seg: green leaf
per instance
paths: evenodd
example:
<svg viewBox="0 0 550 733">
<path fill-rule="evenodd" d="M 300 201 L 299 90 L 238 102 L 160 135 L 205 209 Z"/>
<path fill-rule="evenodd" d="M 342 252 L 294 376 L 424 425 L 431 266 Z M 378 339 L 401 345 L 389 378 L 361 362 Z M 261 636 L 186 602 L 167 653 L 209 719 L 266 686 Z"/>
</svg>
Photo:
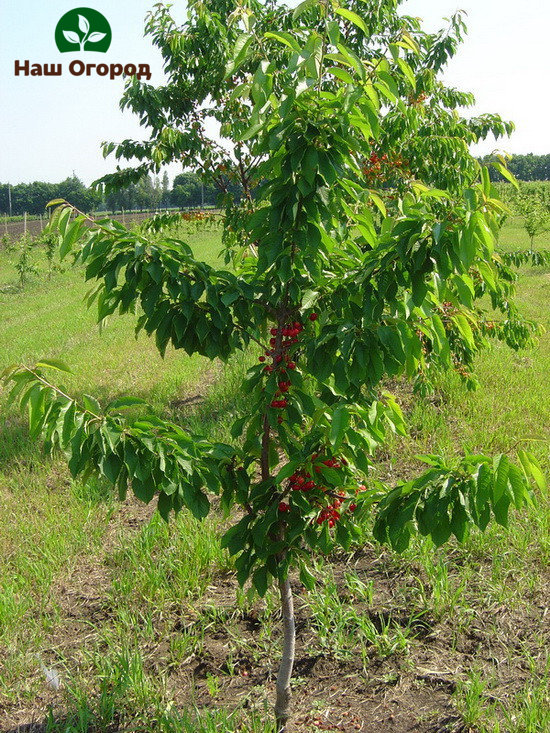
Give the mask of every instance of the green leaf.
<svg viewBox="0 0 550 733">
<path fill-rule="evenodd" d="M 493 505 L 499 502 L 503 495 L 505 494 L 508 482 L 509 463 L 508 458 L 504 455 L 500 455 L 495 458 L 495 478 L 493 488 Z"/>
<path fill-rule="evenodd" d="M 353 85 L 354 81 L 353 77 L 345 70 L 339 67 L 334 67 L 327 69 L 327 73 L 329 73 L 336 77 L 342 81 L 347 84 Z"/>
<path fill-rule="evenodd" d="M 361 30 L 362 30 L 365 35 L 368 35 L 368 29 L 363 19 L 356 13 L 352 11 L 345 8 L 335 8 L 335 12 L 339 15 L 345 19 L 349 21 Z"/>
<path fill-rule="evenodd" d="M 45 394 L 44 388 L 39 384 L 35 384 L 31 389 L 29 393 L 29 423 L 30 433 L 32 437 L 37 437 L 41 429 L 44 410 Z"/>
<path fill-rule="evenodd" d="M 515 465 L 510 463 L 508 470 L 508 478 L 512 491 L 514 499 L 514 504 L 517 509 L 521 508 L 524 503 L 529 500 L 528 490 L 521 470 Z"/>
<path fill-rule="evenodd" d="M 185 504 L 196 518 L 202 520 L 208 515 L 210 508 L 210 502 L 204 493 L 190 484 L 185 484 L 183 487 L 183 499 Z"/>
<path fill-rule="evenodd" d="M 232 425 L 230 433 L 233 438 L 238 438 L 242 433 L 245 424 L 249 416 L 246 415 L 237 419 Z"/>
<path fill-rule="evenodd" d="M 264 37 L 273 39 L 285 45 L 294 51 L 300 53 L 301 49 L 300 46 L 293 35 L 287 32 L 275 32 L 269 31 L 264 34 Z"/>
<path fill-rule="evenodd" d="M 412 70 L 408 63 L 403 59 L 397 57 L 396 61 L 401 70 L 403 74 L 409 82 L 414 91 L 416 88 L 416 79 Z"/>
<path fill-rule="evenodd" d="M 546 493 L 547 491 L 547 483 L 537 458 L 531 453 L 522 450 L 518 451 L 518 456 L 526 476 L 534 480 L 541 492 Z"/>
<path fill-rule="evenodd" d="M 169 518 L 169 514 L 173 507 L 173 501 L 172 496 L 165 493 L 161 492 L 158 497 L 157 508 L 160 515 L 165 522 L 168 522 Z"/>
<path fill-rule="evenodd" d="M 491 164 L 496 170 L 518 190 L 519 190 L 519 184 L 517 180 L 513 174 L 501 163 L 497 161 L 493 161 Z"/>
<path fill-rule="evenodd" d="M 318 4 L 318 0 L 304 0 L 294 9 L 292 16 L 293 20 L 295 20 L 299 17 L 310 8 Z"/>
<path fill-rule="evenodd" d="M 267 569 L 264 565 L 255 571 L 252 578 L 252 582 L 260 597 L 262 597 L 266 594 L 268 587 L 268 574 Z"/>
<path fill-rule="evenodd" d="M 101 415 L 102 410 L 100 405 L 98 401 L 92 396 L 85 394 L 83 396 L 83 402 L 86 409 L 87 410 L 95 415 Z"/>
<path fill-rule="evenodd" d="M 309 569 L 305 564 L 301 564 L 299 576 L 302 583 L 309 591 L 314 590 L 316 583 L 316 579 Z"/>
<path fill-rule="evenodd" d="M 469 349 L 475 350 L 475 343 L 473 333 L 469 322 L 465 316 L 461 314 L 457 314 L 453 319 L 461 335 L 466 342 Z"/>
<path fill-rule="evenodd" d="M 493 505 L 493 513 L 498 524 L 507 528 L 508 524 L 508 511 L 510 504 L 510 498 L 507 494 L 503 494 L 498 502 Z"/>
<path fill-rule="evenodd" d="M 322 529 L 317 542 L 319 548 L 323 554 L 329 554 L 332 549 L 333 545 L 332 539 L 330 535 L 329 527 L 327 522 L 323 522 Z"/>
<path fill-rule="evenodd" d="M 63 361 L 56 359 L 42 359 L 41 361 L 37 362 L 36 367 L 45 367 L 54 369 L 63 372 L 68 373 L 72 373 L 72 371 Z"/>
<path fill-rule="evenodd" d="M 111 453 L 101 459 L 99 467 L 104 476 L 114 485 L 116 484 L 122 466 L 122 462 L 116 454 Z"/>
<path fill-rule="evenodd" d="M 350 423 L 350 417 L 347 406 L 341 405 L 337 407 L 332 416 L 331 430 L 330 435 L 330 441 L 334 448 L 338 448 L 340 445 L 347 429 Z"/>
</svg>

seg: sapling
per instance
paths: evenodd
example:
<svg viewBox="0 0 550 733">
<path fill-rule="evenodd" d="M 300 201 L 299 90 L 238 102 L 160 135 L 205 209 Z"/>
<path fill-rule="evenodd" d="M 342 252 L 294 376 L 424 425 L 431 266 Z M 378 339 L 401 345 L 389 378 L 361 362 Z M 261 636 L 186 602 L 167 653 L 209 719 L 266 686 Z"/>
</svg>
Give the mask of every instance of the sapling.
<svg viewBox="0 0 550 733">
<path fill-rule="evenodd" d="M 25 286 L 30 276 L 38 274 L 38 270 L 32 259 L 33 250 L 35 243 L 33 239 L 29 233 L 25 232 L 20 238 L 16 248 L 19 256 L 15 264 L 15 268 L 19 276 L 19 284 L 22 289 Z"/>
</svg>

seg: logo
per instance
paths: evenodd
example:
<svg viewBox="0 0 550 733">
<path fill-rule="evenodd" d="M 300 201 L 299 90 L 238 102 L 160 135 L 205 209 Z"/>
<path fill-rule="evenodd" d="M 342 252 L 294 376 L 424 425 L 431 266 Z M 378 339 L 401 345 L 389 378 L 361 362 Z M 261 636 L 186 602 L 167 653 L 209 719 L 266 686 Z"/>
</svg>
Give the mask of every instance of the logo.
<svg viewBox="0 0 550 733">
<path fill-rule="evenodd" d="M 80 7 L 65 13 L 58 22 L 55 31 L 55 40 L 58 50 L 63 53 L 68 52 L 79 52 L 88 51 L 105 53 L 109 48 L 112 38 L 111 28 L 105 17 L 95 9 Z"/>
<path fill-rule="evenodd" d="M 91 52 L 107 53 L 113 36 L 109 23 L 102 14 L 92 8 L 78 7 L 64 14 L 57 24 L 55 31 L 55 42 L 60 52 Z M 75 57 L 68 66 L 68 73 L 73 76 L 89 76 L 107 77 L 111 80 L 134 77 L 138 79 L 151 79 L 151 71 L 149 63 L 93 63 Z M 58 77 L 64 74 L 62 63 L 33 63 L 28 59 L 22 60 L 14 59 L 14 75 L 26 77 Z"/>
</svg>

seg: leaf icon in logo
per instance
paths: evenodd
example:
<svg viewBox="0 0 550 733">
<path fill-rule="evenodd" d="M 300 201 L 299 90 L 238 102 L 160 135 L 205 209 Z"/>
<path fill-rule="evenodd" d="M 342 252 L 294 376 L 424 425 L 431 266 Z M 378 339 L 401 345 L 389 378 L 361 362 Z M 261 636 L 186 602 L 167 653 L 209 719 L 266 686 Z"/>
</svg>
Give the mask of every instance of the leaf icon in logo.
<svg viewBox="0 0 550 733">
<path fill-rule="evenodd" d="M 83 16 L 79 14 L 78 16 L 79 26 L 80 31 L 84 33 L 85 35 L 89 32 L 90 28 L 90 26 L 88 20 Z"/>
<path fill-rule="evenodd" d="M 94 42 L 92 43 L 98 42 L 103 39 L 106 35 L 105 33 L 97 32 L 93 32 L 95 33 L 91 33 L 87 40 L 87 42 Z"/>
<path fill-rule="evenodd" d="M 98 53 L 105 53 L 110 46 L 112 34 L 110 25 L 105 16 L 91 8 L 75 8 L 62 16 L 58 22 L 55 31 L 55 42 L 60 52 L 90 51 Z"/>
<path fill-rule="evenodd" d="M 80 44 L 80 38 L 76 32 L 70 31 L 63 31 L 63 34 L 65 38 L 68 42 L 73 43 Z"/>
</svg>

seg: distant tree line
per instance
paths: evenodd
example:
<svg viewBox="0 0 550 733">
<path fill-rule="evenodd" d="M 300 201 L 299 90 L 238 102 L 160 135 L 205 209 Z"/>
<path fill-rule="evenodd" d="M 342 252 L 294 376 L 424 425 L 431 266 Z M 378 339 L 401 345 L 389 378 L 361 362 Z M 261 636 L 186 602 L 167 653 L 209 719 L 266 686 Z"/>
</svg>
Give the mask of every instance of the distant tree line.
<svg viewBox="0 0 550 733">
<path fill-rule="evenodd" d="M 10 188 L 11 190 L 11 215 L 32 214 L 43 214 L 47 203 L 51 200 L 61 198 L 70 202 L 83 211 L 116 211 L 141 209 L 178 208 L 209 206 L 214 206 L 218 203 L 219 191 L 213 183 L 203 183 L 197 174 L 184 172 L 176 176 L 171 188 L 166 171 L 161 179 L 149 176 L 120 190 L 104 195 L 101 191 L 86 186 L 75 175 L 59 183 L 32 182 L 13 185 L 0 184 L 0 215 L 10 214 Z M 230 183 L 227 189 L 238 197 L 240 190 L 238 186 Z"/>
<path fill-rule="evenodd" d="M 49 183 L 37 181 L 30 183 L 21 183 L 14 185 L 0 184 L 0 213 L 18 215 L 25 213 L 32 214 L 43 214 L 47 203 L 52 199 L 61 198 L 70 201 L 81 210 L 88 211 L 95 209 L 101 202 L 102 194 L 87 187 L 75 176 L 66 179 L 59 183 Z M 10 205 L 10 192 L 11 194 L 11 208 Z"/>
<path fill-rule="evenodd" d="M 523 155 L 513 155 L 508 162 L 508 168 L 518 180 L 525 181 L 546 181 L 550 180 L 550 154 L 542 155 L 535 155 L 530 153 Z M 490 168 L 490 175 L 492 181 L 503 181 L 504 179 L 496 169 Z M 489 155 L 482 158 L 482 162 L 488 162 L 493 157 Z"/>
<path fill-rule="evenodd" d="M 11 213 L 15 215 L 44 213 L 46 204 L 52 199 L 61 198 L 66 199 L 83 211 L 115 211 L 141 209 L 176 208 L 215 206 L 219 199 L 219 192 L 214 183 L 202 183 L 200 178 L 196 173 L 184 172 L 176 176 L 171 189 L 166 171 L 161 179 L 149 176 L 123 189 L 104 196 L 101 191 L 87 187 L 76 176 L 70 177 L 59 183 L 48 183 L 42 182 L 22 183 L 11 186 Z M 509 170 L 521 181 L 550 181 L 550 154 L 544 155 L 525 154 L 513 156 L 508 163 Z M 8 184 L 0 184 L 0 214 L 4 215 L 10 213 Z M 240 190 L 238 184 L 228 183 L 229 192 L 238 197 Z M 492 180 L 499 181 L 504 180 L 497 171 L 491 168 L 490 173 Z M 481 162 L 488 162 L 492 156 L 485 156 Z"/>
</svg>

